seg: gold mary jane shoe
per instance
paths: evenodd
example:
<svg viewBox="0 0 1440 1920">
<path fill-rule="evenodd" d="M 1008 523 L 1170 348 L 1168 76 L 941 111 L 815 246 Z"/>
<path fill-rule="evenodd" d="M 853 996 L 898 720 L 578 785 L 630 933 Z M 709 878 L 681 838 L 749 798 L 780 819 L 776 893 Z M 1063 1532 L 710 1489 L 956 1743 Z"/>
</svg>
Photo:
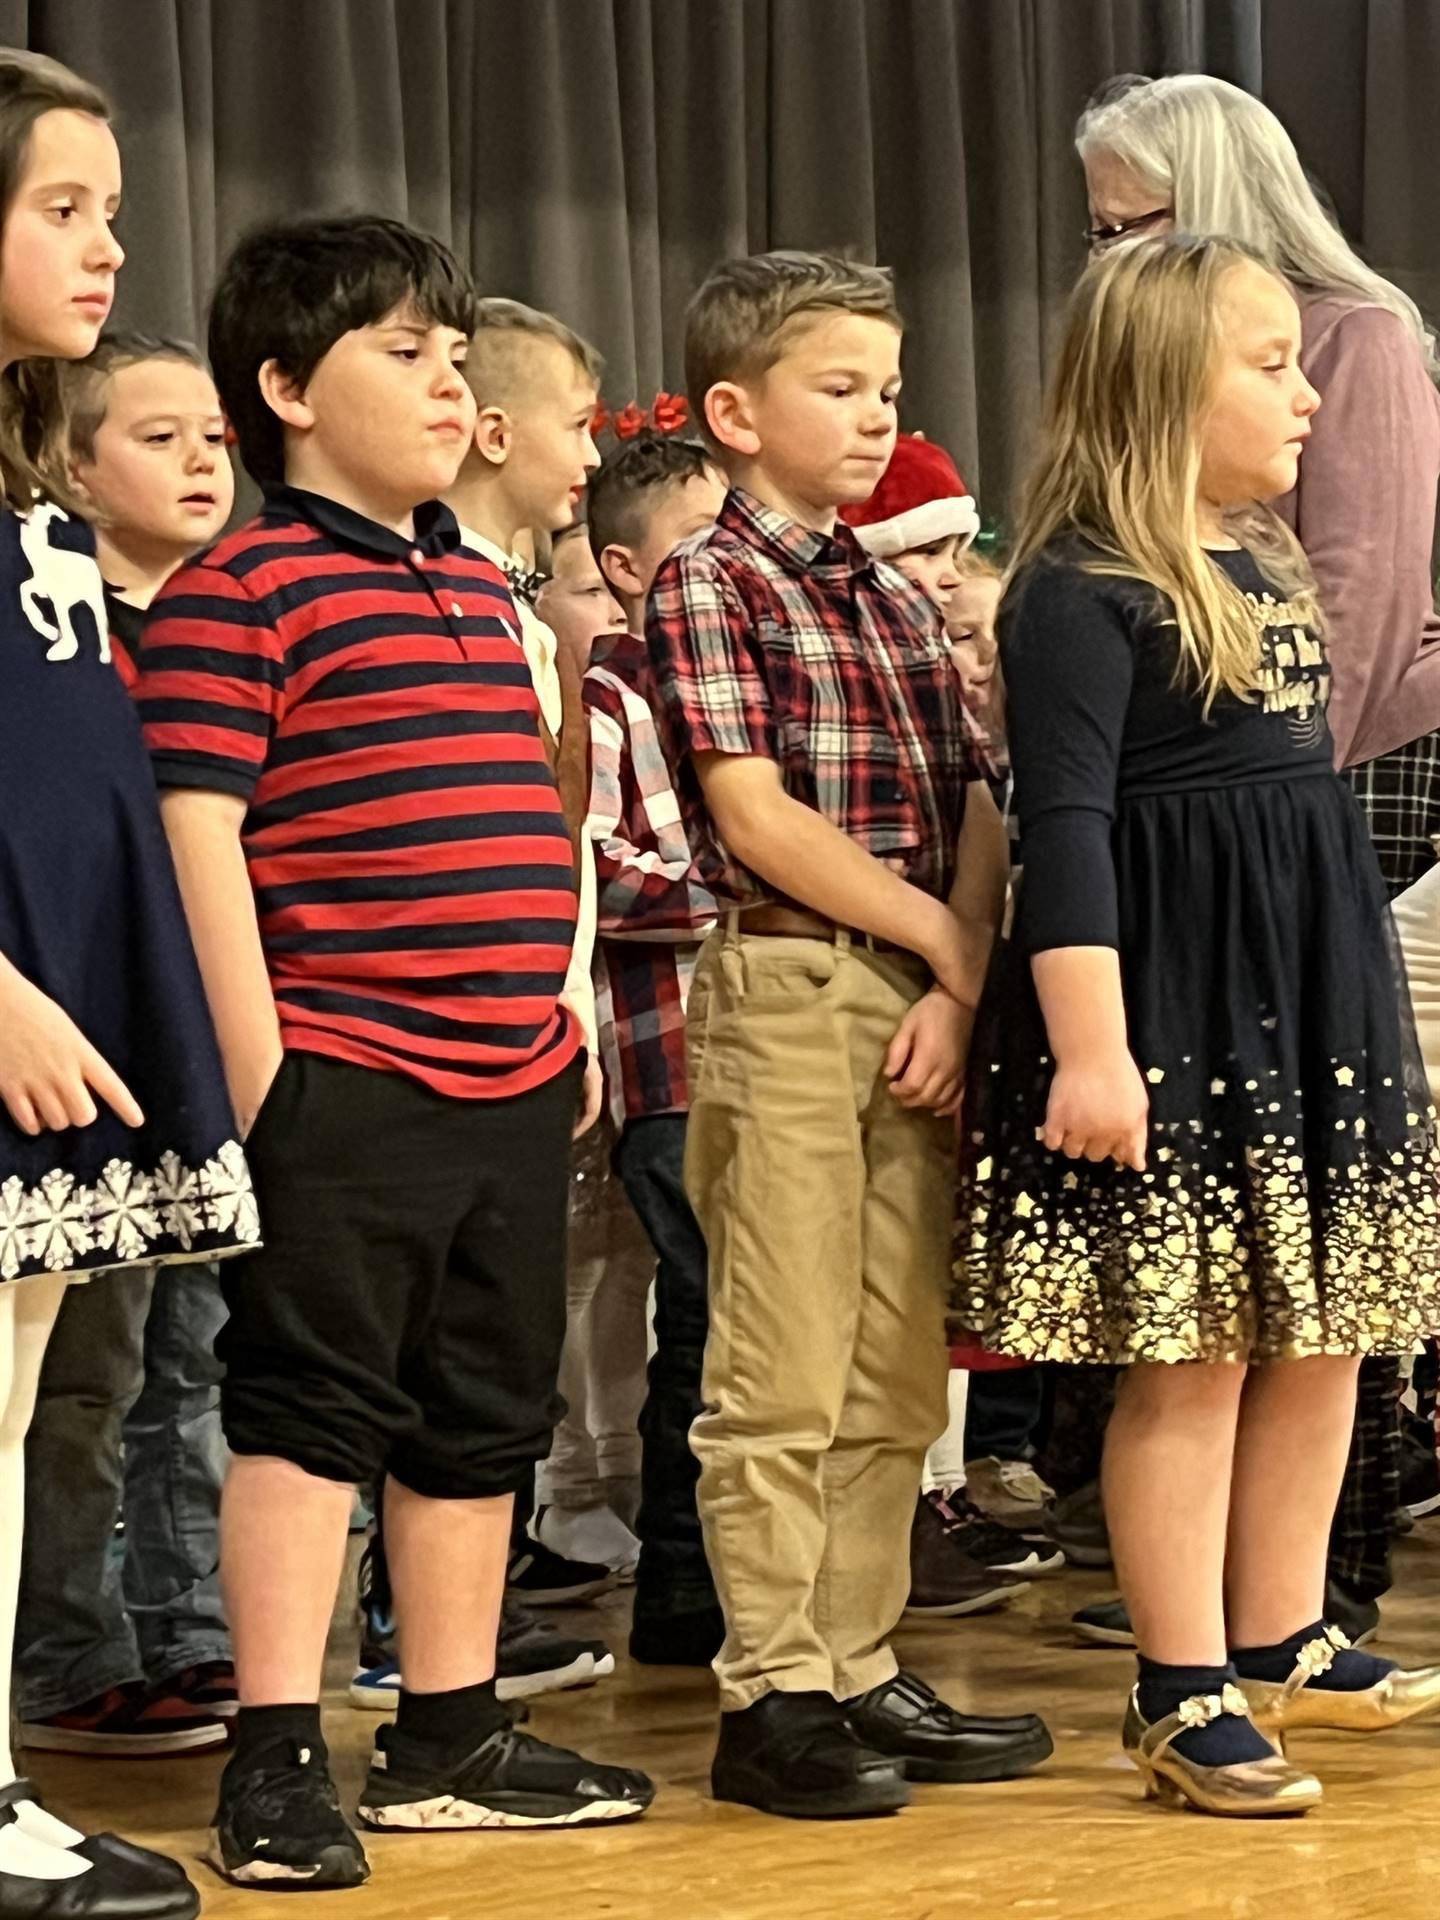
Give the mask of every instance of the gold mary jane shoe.
<svg viewBox="0 0 1440 1920">
<path fill-rule="evenodd" d="M 1191 1762 L 1174 1750 L 1173 1741 L 1185 1731 L 1204 1726 L 1227 1713 L 1249 1718 L 1245 1695 L 1228 1683 L 1219 1695 L 1196 1696 L 1182 1703 L 1178 1711 L 1152 1725 L 1145 1723 L 1138 1705 L 1138 1688 L 1132 1693 L 1122 1735 L 1123 1744 L 1144 1779 L 1146 1798 L 1220 1817 L 1258 1818 L 1302 1815 L 1322 1801 L 1320 1780 L 1292 1765 L 1279 1752 L 1255 1761 L 1210 1767 Z"/>
<path fill-rule="evenodd" d="M 1339 1629 L 1327 1626 L 1325 1633 L 1301 1648 L 1294 1671 L 1284 1683 L 1243 1680 L 1239 1683 L 1258 1729 L 1282 1749 L 1284 1736 L 1303 1728 L 1375 1733 L 1395 1726 L 1440 1708 L 1440 1665 L 1410 1670 L 1396 1668 L 1365 1690 L 1312 1689 L 1310 1681 L 1327 1671 L 1337 1655 L 1352 1645 Z"/>
</svg>

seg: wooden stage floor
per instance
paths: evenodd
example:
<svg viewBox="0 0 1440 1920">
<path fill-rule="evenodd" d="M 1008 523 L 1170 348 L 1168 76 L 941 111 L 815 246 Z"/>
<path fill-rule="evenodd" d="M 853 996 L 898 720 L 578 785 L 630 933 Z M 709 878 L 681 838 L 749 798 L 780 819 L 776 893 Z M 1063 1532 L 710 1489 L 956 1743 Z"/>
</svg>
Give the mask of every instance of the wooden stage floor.
<svg viewBox="0 0 1440 1920">
<path fill-rule="evenodd" d="M 365 1889 L 332 1895 L 281 1895 L 232 1889 L 199 1862 L 218 1759 L 101 1762 L 35 1754 L 30 1766 L 57 1812 L 172 1851 L 190 1864 L 210 1920 L 669 1920 L 985 1920 L 1001 1914 L 1044 1920 L 1152 1920 L 1178 1915 L 1240 1920 L 1429 1920 L 1440 1900 L 1440 1719 L 1369 1739 L 1324 1734 L 1301 1737 L 1295 1752 L 1326 1780 L 1327 1804 L 1300 1822 L 1226 1822 L 1146 1807 L 1118 1746 L 1118 1726 L 1133 1663 L 1126 1653 L 1076 1649 L 1064 1628 L 1070 1611 L 1107 1593 L 1105 1576 L 1069 1574 L 1037 1584 L 1004 1614 L 904 1631 L 901 1656 L 953 1699 L 990 1710 L 1043 1709 L 1057 1737 L 1055 1757 L 1031 1779 L 1004 1785 L 918 1789 L 913 1807 L 895 1818 L 846 1824 L 796 1824 L 713 1803 L 705 1794 L 715 1721 L 709 1674 L 633 1668 L 620 1656 L 616 1675 L 593 1689 L 538 1701 L 530 1724 L 540 1734 L 652 1772 L 661 1786 L 654 1808 L 638 1825 L 584 1833 L 367 1836 L 373 1874 Z M 1390 1600 L 1377 1650 L 1414 1664 L 1440 1657 L 1440 1516 L 1402 1545 L 1398 1592 Z M 343 1802 L 354 1805 L 374 1720 L 344 1701 L 355 1632 L 347 1615 L 350 1588 L 334 1634 L 326 1726 Z M 561 1619 L 623 1647 L 628 1601 L 622 1592 Z"/>
</svg>

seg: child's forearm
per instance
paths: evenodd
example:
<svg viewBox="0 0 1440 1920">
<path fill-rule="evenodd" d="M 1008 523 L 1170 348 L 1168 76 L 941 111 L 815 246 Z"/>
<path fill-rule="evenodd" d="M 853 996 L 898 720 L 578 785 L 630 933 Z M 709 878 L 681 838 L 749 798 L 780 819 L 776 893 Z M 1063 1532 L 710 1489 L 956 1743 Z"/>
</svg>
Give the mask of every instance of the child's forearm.
<svg viewBox="0 0 1440 1920">
<path fill-rule="evenodd" d="M 777 765 L 761 757 L 705 754 L 696 762 L 705 797 L 724 843 L 733 857 L 780 893 L 840 925 L 849 925 L 912 950 L 927 960 L 940 982 L 956 995 L 970 980 L 970 964 L 958 924 L 948 906 L 896 875 L 817 812 L 785 794 Z"/>
<path fill-rule="evenodd" d="M 1105 1061 L 1128 1055 L 1128 1037 L 1118 953 L 1109 947 L 1071 947 L 1046 950 L 1032 956 L 1032 971 L 1052 1054 L 1059 1064 Z"/>
<path fill-rule="evenodd" d="M 219 1043 L 227 1081 L 242 1136 L 248 1132 L 283 1055 L 279 1023 L 259 934 L 255 904 L 239 836 L 246 804 L 236 797 L 216 792 L 177 788 L 162 793 L 161 808 L 190 930 Z"/>
<path fill-rule="evenodd" d="M 972 991 L 966 998 L 966 1004 L 978 1004 L 994 947 L 1003 923 L 1010 868 L 1009 836 L 1006 824 L 986 783 L 974 782 L 967 789 L 965 817 L 958 843 L 956 873 L 950 896 L 950 908 L 960 925 L 970 958 Z"/>
</svg>

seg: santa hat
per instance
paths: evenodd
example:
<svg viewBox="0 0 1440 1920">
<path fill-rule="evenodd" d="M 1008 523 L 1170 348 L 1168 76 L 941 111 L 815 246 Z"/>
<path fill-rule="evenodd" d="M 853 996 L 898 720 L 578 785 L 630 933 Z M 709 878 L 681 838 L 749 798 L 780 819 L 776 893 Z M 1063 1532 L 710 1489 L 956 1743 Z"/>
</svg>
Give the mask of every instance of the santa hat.
<svg viewBox="0 0 1440 1920">
<path fill-rule="evenodd" d="M 977 507 L 948 453 L 919 434 L 900 434 L 887 469 L 867 502 L 841 508 L 841 517 L 853 529 L 862 546 L 875 558 L 889 558 L 951 536 L 960 536 L 962 551 L 973 542 L 981 526 Z"/>
</svg>

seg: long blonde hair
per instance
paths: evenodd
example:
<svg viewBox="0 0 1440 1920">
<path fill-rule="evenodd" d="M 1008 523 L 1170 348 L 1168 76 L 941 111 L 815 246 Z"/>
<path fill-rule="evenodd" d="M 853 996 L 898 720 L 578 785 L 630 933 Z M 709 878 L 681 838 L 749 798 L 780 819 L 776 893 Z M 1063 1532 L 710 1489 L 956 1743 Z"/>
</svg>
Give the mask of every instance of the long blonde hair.
<svg viewBox="0 0 1440 1920">
<path fill-rule="evenodd" d="M 1222 688 L 1246 699 L 1255 693 L 1261 615 L 1202 547 L 1196 507 L 1203 430 L 1222 333 L 1221 298 L 1226 277 L 1256 256 L 1234 241 L 1174 236 L 1126 243 L 1095 258 L 1072 293 L 1061 351 L 1050 389 L 1040 448 L 1022 498 L 1006 582 L 1060 535 L 1078 534 L 1097 549 L 1086 570 L 1145 580 L 1170 602 L 1183 666 L 1202 692 L 1207 709 Z M 1273 512 L 1258 505 L 1227 516 L 1227 526 L 1250 552 L 1299 625 L 1321 626 L 1313 579 L 1298 542 Z"/>
<path fill-rule="evenodd" d="M 1284 125 L 1270 109 L 1243 88 L 1206 74 L 1183 74 L 1154 79 L 1126 75 L 1099 92 L 1079 118 L 1075 142 L 1082 159 L 1104 151 L 1124 163 L 1170 202 L 1176 229 L 1190 234 L 1225 236 L 1245 244 L 1259 261 L 1305 290 L 1351 295 L 1394 312 L 1417 343 L 1432 378 L 1440 378 L 1435 343 L 1414 300 L 1359 258 L 1317 196 Z"/>
</svg>

